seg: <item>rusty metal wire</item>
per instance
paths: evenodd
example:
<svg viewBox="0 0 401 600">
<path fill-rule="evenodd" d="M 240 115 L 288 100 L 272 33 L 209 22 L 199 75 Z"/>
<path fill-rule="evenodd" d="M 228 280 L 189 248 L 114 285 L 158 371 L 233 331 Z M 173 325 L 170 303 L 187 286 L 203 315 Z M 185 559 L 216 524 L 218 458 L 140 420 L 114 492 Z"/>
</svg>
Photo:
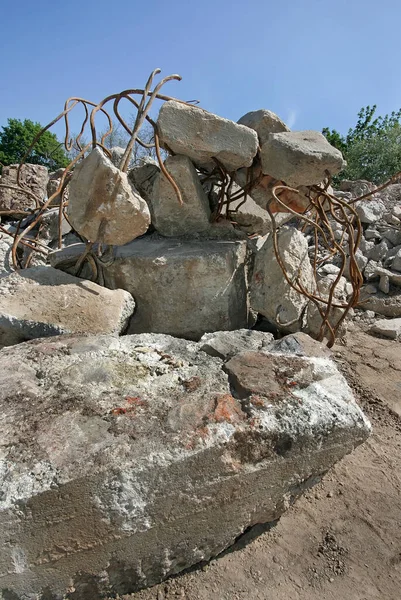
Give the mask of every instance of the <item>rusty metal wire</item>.
<svg viewBox="0 0 401 600">
<path fill-rule="evenodd" d="M 40 225 L 43 215 L 56 199 L 60 198 L 58 218 L 59 227 L 58 240 L 58 248 L 62 247 L 62 236 L 61 227 L 63 216 L 68 219 L 66 212 L 68 201 L 64 196 L 73 168 L 85 155 L 90 148 L 101 147 L 107 156 L 111 158 L 110 151 L 105 146 L 106 139 L 113 131 L 113 122 L 112 115 L 114 115 L 130 137 L 119 168 L 126 173 L 129 165 L 131 154 L 136 143 L 146 148 L 155 147 L 158 160 L 162 171 L 172 186 L 179 202 L 183 203 L 182 195 L 177 185 L 164 166 L 160 149 L 160 143 L 156 125 L 148 114 L 155 100 L 167 101 L 171 100 L 194 107 L 199 101 L 193 100 L 188 102 L 160 93 L 161 88 L 169 81 L 182 79 L 179 75 L 171 75 L 164 78 L 151 90 L 155 76 L 160 73 L 160 69 L 155 69 L 149 77 L 144 89 L 130 89 L 108 96 L 98 103 L 79 97 L 69 97 L 65 103 L 63 111 L 37 134 L 18 165 L 15 185 L 0 182 L 0 187 L 7 188 L 26 195 L 35 202 L 35 208 L 24 211 L 0 211 L 0 216 L 14 216 L 19 219 L 17 231 L 13 233 L 1 228 L 14 239 L 12 250 L 12 260 L 15 270 L 22 268 L 17 252 L 18 247 L 27 246 L 33 251 L 44 253 L 50 250 L 37 237 L 28 241 L 24 239 L 32 230 Z M 71 151 L 74 145 L 78 150 L 78 154 L 66 167 L 56 190 L 45 202 L 35 194 L 21 181 L 21 170 L 42 135 L 60 120 L 64 120 L 65 129 L 64 146 L 67 152 Z M 70 134 L 69 114 L 76 106 L 83 106 L 84 117 L 78 134 L 74 140 Z M 122 100 L 126 100 L 137 109 L 137 115 L 132 129 L 126 124 L 119 111 L 119 105 Z M 155 144 L 148 144 L 142 141 L 138 135 L 145 120 L 154 128 Z M 99 113 L 106 117 L 109 128 L 99 141 L 96 128 L 96 116 Z M 91 143 L 82 146 L 81 141 L 88 126 L 91 133 Z M 22 222 L 28 215 L 33 215 L 34 219 L 26 227 L 22 228 Z M 111 114 L 103 107 L 113 101 L 113 108 Z M 95 261 L 89 258 L 92 253 L 88 252 L 85 259 L 94 267 Z M 140 96 L 139 102 L 132 96 Z M 93 243 L 97 240 L 89 240 Z"/>
</svg>

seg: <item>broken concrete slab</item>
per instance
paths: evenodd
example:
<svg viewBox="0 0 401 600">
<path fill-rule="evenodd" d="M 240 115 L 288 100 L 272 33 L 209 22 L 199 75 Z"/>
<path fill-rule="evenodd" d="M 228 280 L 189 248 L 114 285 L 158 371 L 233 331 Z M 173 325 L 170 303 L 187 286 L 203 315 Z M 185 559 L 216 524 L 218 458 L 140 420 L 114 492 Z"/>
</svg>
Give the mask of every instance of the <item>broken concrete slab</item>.
<svg viewBox="0 0 401 600">
<path fill-rule="evenodd" d="M 240 125 L 195 106 L 191 106 L 174 101 L 168 101 L 163 104 L 160 110 L 157 123 L 161 143 L 177 154 L 183 154 L 192 159 L 196 165 L 208 168 L 214 168 L 217 164 L 211 159 L 215 158 L 223 164 L 228 171 L 234 171 L 242 167 L 250 166 L 257 152 L 258 146 L 258 140 L 256 132 L 244 125 Z"/>
<path fill-rule="evenodd" d="M 228 359 L 239 353 L 247 351 L 257 351 L 269 348 L 273 343 L 274 339 L 272 334 L 254 330 L 244 329 L 239 329 L 241 330 L 207 333 L 203 335 L 199 342 L 201 350 L 212 356 L 218 357 L 224 360 Z"/>
<path fill-rule="evenodd" d="M 292 288 L 285 278 L 280 265 L 277 261 L 274 250 L 273 236 L 271 234 L 256 255 L 250 287 L 250 302 L 252 309 L 263 315 L 280 330 L 286 332 L 292 332 L 300 330 L 302 323 L 302 317 L 309 299 Z M 289 277 L 294 283 L 298 277 L 302 286 L 308 291 L 313 291 L 314 283 L 313 271 L 308 254 L 308 243 L 305 237 L 299 230 L 283 225 L 278 234 L 278 246 L 280 255 Z"/>
<path fill-rule="evenodd" d="M 43 166 L 26 163 L 22 165 L 20 173 L 20 185 L 31 193 L 24 193 L 7 187 L 3 187 L 4 185 L 17 186 L 17 172 L 19 165 L 17 164 L 3 167 L 2 172 L 0 190 L 0 210 L 9 211 L 15 211 L 15 218 L 22 218 L 20 213 L 34 208 L 42 202 L 46 196 L 48 179 L 48 169 Z"/>
<path fill-rule="evenodd" d="M 392 319 L 381 319 L 375 322 L 369 331 L 374 334 L 378 334 L 381 336 L 396 340 L 401 340 L 401 318 L 394 318 Z"/>
<path fill-rule="evenodd" d="M 370 426 L 354 400 L 349 387 L 331 359 L 302 357 L 286 354 L 248 353 L 235 357 L 235 373 L 246 391 L 241 401 L 230 394 L 230 377 L 222 370 L 223 362 L 202 352 L 198 344 L 161 335 L 140 335 L 117 338 L 106 336 L 65 336 L 22 344 L 0 351 L 0 408 L 3 423 L 0 456 L 0 564 L 3 590 L 15 600 L 39 597 L 85 600 L 125 594 L 153 584 L 220 553 L 251 525 L 276 521 L 303 491 L 315 483 L 336 462 L 368 437 Z M 253 376 L 255 367 L 262 380 Z"/>
<path fill-rule="evenodd" d="M 290 186 L 297 187 L 303 185 L 312 185 L 321 183 L 327 176 L 327 170 L 332 176 L 339 172 L 346 164 L 340 151 L 333 147 L 321 133 L 314 131 L 302 131 L 298 132 L 285 132 L 271 134 L 266 142 L 261 147 L 261 160 L 263 173 L 283 181 Z"/>
<path fill-rule="evenodd" d="M 266 109 L 260 109 L 260 110 L 248 112 L 238 120 L 238 124 L 244 125 L 256 131 L 260 142 L 262 144 L 266 141 L 271 133 L 278 133 L 288 131 L 291 129 L 274 113 Z"/>
<path fill-rule="evenodd" d="M 248 323 L 247 280 L 246 264 L 247 260 L 247 244 L 243 241 L 200 241 L 166 238 L 153 234 L 114 249 L 113 255 L 103 269 L 105 286 L 111 289 L 125 289 L 134 296 L 136 304 L 136 312 L 129 326 L 128 333 L 156 332 L 197 340 L 206 332 L 246 328 Z M 49 255 L 50 264 L 66 270 L 75 264 L 85 246 L 78 244 Z"/>
<path fill-rule="evenodd" d="M 75 169 L 70 184 L 68 211 L 68 217 L 75 230 L 89 241 L 115 245 L 123 245 L 146 232 L 150 223 L 150 215 L 148 207 L 144 199 L 138 194 L 129 181 L 126 174 L 113 165 L 100 148 L 96 147 Z"/>
<path fill-rule="evenodd" d="M 189 235 L 209 229 L 211 212 L 208 199 L 202 187 L 196 169 L 188 156 L 176 155 L 168 157 L 165 163 L 166 169 L 173 179 L 180 190 L 183 204 L 180 203 L 175 190 L 165 175 L 161 172 L 156 176 L 151 194 L 149 206 L 152 218 L 152 223 L 156 230 L 163 236 L 170 237 Z"/>
<path fill-rule="evenodd" d="M 64 333 L 104 333 L 119 334 L 125 329 L 135 307 L 135 302 L 128 292 L 121 290 L 110 291 L 92 282 L 80 279 L 52 268 L 43 266 L 20 270 L 0 279 L 0 346 L 8 346 L 39 337 L 55 336 Z"/>
</svg>

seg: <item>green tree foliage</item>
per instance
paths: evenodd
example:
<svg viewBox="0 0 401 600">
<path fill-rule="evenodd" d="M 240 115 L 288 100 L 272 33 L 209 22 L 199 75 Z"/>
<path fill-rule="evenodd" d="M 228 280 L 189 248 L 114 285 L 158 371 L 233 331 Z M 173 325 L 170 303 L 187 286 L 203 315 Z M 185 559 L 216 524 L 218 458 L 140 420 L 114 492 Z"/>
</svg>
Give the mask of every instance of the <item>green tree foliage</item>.
<svg viewBox="0 0 401 600">
<path fill-rule="evenodd" d="M 0 132 L 0 162 L 4 165 L 16 164 L 20 162 L 37 134 L 43 127 L 39 124 L 27 119 L 23 121 L 16 119 L 8 119 L 8 125 L 4 126 Z M 47 167 L 52 171 L 68 165 L 69 161 L 63 149 L 62 145 L 57 139 L 55 134 L 46 131 L 42 135 L 26 159 L 27 163 L 39 164 Z"/>
<path fill-rule="evenodd" d="M 362 108 L 358 115 L 358 120 L 356 126 L 348 131 L 347 135 L 343 136 L 335 130 L 324 128 L 322 132 L 333 146 L 341 150 L 347 162 L 347 167 L 337 176 L 337 180 L 348 179 L 364 179 L 378 184 L 382 183 L 401 170 L 401 109 L 388 115 L 375 117 L 376 105 Z"/>
</svg>

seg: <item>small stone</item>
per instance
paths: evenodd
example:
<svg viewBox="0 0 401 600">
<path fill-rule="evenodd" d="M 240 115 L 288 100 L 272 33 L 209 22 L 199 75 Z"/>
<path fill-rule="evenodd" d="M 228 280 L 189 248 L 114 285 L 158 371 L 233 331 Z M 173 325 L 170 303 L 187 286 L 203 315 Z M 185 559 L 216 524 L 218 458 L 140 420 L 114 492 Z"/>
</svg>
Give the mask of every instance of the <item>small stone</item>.
<svg viewBox="0 0 401 600">
<path fill-rule="evenodd" d="M 203 335 L 199 342 L 203 351 L 212 356 L 216 356 L 224 360 L 228 359 L 239 353 L 249 351 L 258 351 L 271 345 L 274 339 L 272 334 L 253 330 L 241 329 L 236 331 L 207 333 Z"/>
<path fill-rule="evenodd" d="M 373 228 L 367 228 L 364 233 L 366 240 L 368 240 L 381 239 L 381 235 L 380 232 Z"/>
<path fill-rule="evenodd" d="M 379 262 L 383 260 L 387 255 L 388 252 L 390 248 L 389 242 L 385 239 L 383 239 L 371 249 L 367 255 L 368 259 L 370 259 Z"/>
<path fill-rule="evenodd" d="M 383 274 L 380 278 L 379 284 L 379 288 L 383 293 L 388 294 L 390 289 L 390 280 L 388 276 L 389 275 Z"/>
<path fill-rule="evenodd" d="M 401 272 L 401 248 L 400 248 L 394 257 L 392 264 L 392 269 Z"/>
</svg>

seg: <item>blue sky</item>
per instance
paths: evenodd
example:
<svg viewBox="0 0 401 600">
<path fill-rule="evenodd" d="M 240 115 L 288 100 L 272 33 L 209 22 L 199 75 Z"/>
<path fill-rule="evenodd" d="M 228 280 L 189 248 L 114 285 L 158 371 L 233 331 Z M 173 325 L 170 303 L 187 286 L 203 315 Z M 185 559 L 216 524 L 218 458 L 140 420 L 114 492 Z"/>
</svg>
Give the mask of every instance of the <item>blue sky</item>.
<svg viewBox="0 0 401 600">
<path fill-rule="evenodd" d="M 143 87 L 150 71 L 159 66 L 163 74 L 180 73 L 183 81 L 168 83 L 163 92 L 187 100 L 197 98 L 203 107 L 222 116 L 236 120 L 248 111 L 263 108 L 273 110 L 294 129 L 319 129 L 327 125 L 344 132 L 355 123 L 358 110 L 368 104 L 377 104 L 381 114 L 401 107 L 401 49 L 400 38 L 401 0 L 241 0 L 167 0 L 71 1 L 25 0 L 13 1 L 3 0 L 0 17 L 0 125 L 5 124 L 8 117 L 27 118 L 46 124 L 60 112 L 67 97 L 75 94 L 97 102 L 107 95 L 132 87 Z M 77 114 L 72 120 L 73 130 L 79 120 Z"/>
</svg>

